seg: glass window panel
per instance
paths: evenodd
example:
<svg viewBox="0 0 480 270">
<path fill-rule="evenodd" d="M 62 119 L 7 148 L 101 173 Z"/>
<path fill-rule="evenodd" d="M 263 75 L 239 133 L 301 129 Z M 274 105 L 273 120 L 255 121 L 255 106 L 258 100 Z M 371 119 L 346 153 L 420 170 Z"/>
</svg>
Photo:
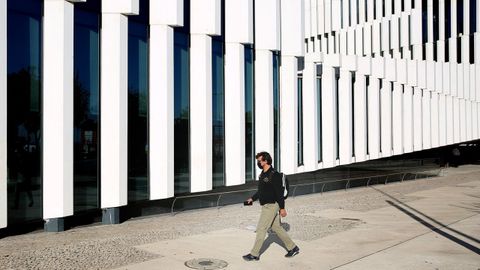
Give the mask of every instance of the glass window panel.
<svg viewBox="0 0 480 270">
<path fill-rule="evenodd" d="M 128 118 L 128 158 L 129 180 L 128 184 L 129 194 L 128 192 L 129 201 L 134 201 L 147 200 L 149 196 L 148 189 L 148 124 L 147 111 L 148 89 L 148 24 L 131 21 L 129 25 L 128 54 Z"/>
<path fill-rule="evenodd" d="M 219 39 L 213 38 L 212 42 L 212 103 L 213 109 L 212 113 L 213 119 L 212 118 L 213 128 L 213 140 L 212 144 L 213 148 L 212 162 L 213 166 L 213 187 L 224 186 L 224 172 L 225 174 L 224 165 L 224 136 L 225 119 L 224 116 L 224 69 L 223 46 L 223 42 Z"/>
<path fill-rule="evenodd" d="M 274 157 L 273 164 L 276 169 L 280 171 L 281 170 L 280 151 L 280 86 L 280 57 L 278 52 L 273 52 L 273 85 L 274 119 Z"/>
<path fill-rule="evenodd" d="M 42 193 L 41 164 L 41 78 L 42 74 L 41 65 L 42 1 L 38 0 L 28 0 L 22 1 L 8 0 L 7 33 L 7 91 L 8 96 L 7 143 L 7 151 L 8 181 L 7 179 L 8 221 L 9 225 L 42 218 Z"/>
<path fill-rule="evenodd" d="M 318 127 L 318 162 L 322 162 L 322 87 L 321 82 L 322 84 L 321 76 L 317 76 L 317 107 Z"/>
<path fill-rule="evenodd" d="M 98 174 L 99 150 L 99 139 L 98 135 L 99 125 L 99 43 L 99 12 L 85 11 L 76 6 L 74 17 L 75 21 L 74 28 L 74 208 L 75 212 L 86 210 L 99 208 L 99 178 Z"/>
<path fill-rule="evenodd" d="M 254 134 L 255 136 L 254 128 L 255 122 L 254 113 L 255 115 L 254 106 L 254 64 L 253 60 L 254 56 L 254 51 L 252 46 L 245 45 L 245 112 L 245 117 L 246 125 L 245 129 L 246 147 L 246 155 L 245 159 L 246 163 L 246 180 L 249 181 L 255 180 L 255 139 Z"/>
<path fill-rule="evenodd" d="M 298 93 L 297 91 L 298 106 L 297 117 L 298 115 L 297 122 L 297 126 L 298 125 L 297 129 L 298 133 L 297 132 L 298 139 L 297 143 L 298 151 L 298 166 L 303 165 L 303 79 L 302 77 L 298 77 L 297 81 Z"/>
<path fill-rule="evenodd" d="M 186 193 L 190 191 L 190 167 L 189 126 L 189 106 L 190 102 L 189 95 L 189 35 L 176 29 L 174 35 L 174 93 L 174 112 L 175 116 L 174 145 L 175 149 L 174 154 L 175 180 L 175 194 Z"/>
</svg>

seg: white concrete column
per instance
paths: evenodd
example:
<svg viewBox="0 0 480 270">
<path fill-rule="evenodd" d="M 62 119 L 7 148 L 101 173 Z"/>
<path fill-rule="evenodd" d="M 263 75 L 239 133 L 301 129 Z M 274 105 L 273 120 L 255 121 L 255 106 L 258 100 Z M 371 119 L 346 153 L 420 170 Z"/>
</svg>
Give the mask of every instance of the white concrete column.
<svg viewBox="0 0 480 270">
<path fill-rule="evenodd" d="M 393 153 L 396 155 L 403 154 L 403 132 L 404 128 L 403 125 L 404 121 L 403 116 L 403 93 L 402 84 L 398 83 L 399 82 L 394 82 L 393 87 L 394 87 L 393 91 L 392 118 L 393 120 L 392 125 L 393 135 L 392 133 L 393 139 Z"/>
<path fill-rule="evenodd" d="M 475 75 L 476 77 L 476 71 L 475 64 L 468 64 L 469 82 L 470 101 L 476 101 L 477 97 L 476 96 L 478 89 L 476 89 L 476 80 Z M 475 48 L 474 49 L 475 51 Z"/>
<path fill-rule="evenodd" d="M 269 152 L 274 157 L 274 129 L 273 86 L 273 55 L 272 51 L 279 51 L 281 47 L 280 15 L 281 11 L 280 6 L 280 0 L 255 0 L 255 51 L 255 141 L 255 152 L 265 151 Z M 257 176 L 261 172 L 257 167 Z"/>
<path fill-rule="evenodd" d="M 7 155 L 7 16 L 7 0 L 0 0 L 0 40 L 4 40 L 0 44 L 0 228 L 3 228 L 7 226 Z"/>
<path fill-rule="evenodd" d="M 239 43 L 226 43 L 225 48 L 225 108 L 229 108 L 225 110 L 225 135 L 226 185 L 228 186 L 241 184 L 245 183 L 245 104 L 245 74 L 244 67 L 245 63 L 244 54 L 244 46 Z"/>
<path fill-rule="evenodd" d="M 352 159 L 353 147 L 352 142 L 353 134 L 352 125 L 353 121 L 352 116 L 352 75 L 350 70 L 345 69 L 341 68 L 340 73 L 338 94 L 339 102 L 339 144 L 340 150 L 339 152 L 340 164 L 347 164 L 351 163 Z"/>
<path fill-rule="evenodd" d="M 317 169 L 318 161 L 318 127 L 317 102 L 318 99 L 316 73 L 316 64 L 312 61 L 307 54 L 303 76 L 303 148 L 305 171 L 312 171 Z"/>
<path fill-rule="evenodd" d="M 438 92 L 431 92 L 431 147 L 434 148 L 439 146 L 440 145 L 439 138 L 439 96 Z"/>
<path fill-rule="evenodd" d="M 335 82 L 335 71 L 333 67 L 329 66 L 323 65 L 322 82 L 322 154 L 323 166 L 324 168 L 333 167 L 336 165 L 336 105 Z"/>
<path fill-rule="evenodd" d="M 190 61 L 190 112 L 190 142 L 191 164 L 191 192 L 207 191 L 212 189 L 212 91 L 212 54 L 211 37 L 203 34 L 191 34 Z"/>
<path fill-rule="evenodd" d="M 391 101 L 392 94 L 392 90 L 390 81 L 384 80 L 383 82 L 383 86 L 380 92 L 381 96 L 381 140 L 381 149 L 382 157 L 387 157 L 392 155 L 392 99 Z"/>
<path fill-rule="evenodd" d="M 366 108 L 367 104 L 366 95 L 366 82 L 365 75 L 361 73 L 357 72 L 356 74 L 354 88 L 354 119 L 355 149 L 355 161 L 357 162 L 366 161 L 367 143 L 367 113 Z"/>
<path fill-rule="evenodd" d="M 454 142 L 454 108 L 453 99 L 454 99 L 451 95 L 447 95 L 445 96 L 446 102 L 446 130 L 447 132 L 446 137 L 447 145 L 453 144 Z"/>
<path fill-rule="evenodd" d="M 359 7 L 357 6 L 357 2 L 356 0 L 354 1 L 350 1 L 351 5 L 351 25 L 352 27 L 357 25 L 357 11 Z"/>
<path fill-rule="evenodd" d="M 431 92 L 427 90 L 423 90 L 422 103 L 422 128 L 423 136 L 422 134 L 423 144 L 423 149 L 427 149 L 431 148 L 431 141 L 432 143 L 431 136 Z"/>
<path fill-rule="evenodd" d="M 459 108 L 460 114 L 459 112 L 460 122 L 460 141 L 466 141 L 467 139 L 467 126 L 466 105 L 466 100 L 462 98 L 460 98 L 459 101 Z"/>
<path fill-rule="evenodd" d="M 298 89 L 297 76 L 298 62 L 296 57 L 292 56 L 282 56 L 281 77 L 281 97 L 280 114 L 287 117 L 281 117 L 281 145 L 282 171 L 287 174 L 292 174 L 297 171 L 298 163 Z M 305 95 L 305 87 L 303 87 L 303 92 Z M 305 78 L 304 76 L 303 81 L 305 86 Z"/>
<path fill-rule="evenodd" d="M 274 148 L 274 138 L 273 93 L 273 61 L 272 59 L 273 55 L 271 51 L 265 50 L 257 50 L 255 60 L 255 146 L 256 152 L 265 151 L 269 152 L 273 158 Z"/>
<path fill-rule="evenodd" d="M 343 5 L 342 8 L 342 10 L 343 16 L 339 14 L 342 19 L 343 19 L 341 23 L 342 23 L 342 29 L 347 29 L 349 25 L 349 1 L 342 1 L 341 5 Z M 316 8 L 316 3 L 314 7 Z M 315 1 L 314 1 L 312 2 L 317 2 Z"/>
<path fill-rule="evenodd" d="M 116 208 L 127 204 L 128 198 L 128 139 L 127 135 L 128 121 L 128 20 L 127 14 L 139 14 L 138 1 L 128 0 L 102 0 L 101 59 L 101 158 L 101 208 Z"/>
<path fill-rule="evenodd" d="M 399 15 L 401 12 L 401 1 L 394 1 L 394 11 L 396 15 Z M 405 1 L 406 2 L 409 0 Z M 381 7 L 381 2 L 380 5 Z"/>
<path fill-rule="evenodd" d="M 374 18 L 374 6 L 375 8 L 373 1 L 377 1 L 375 0 L 365 0 L 367 3 L 367 21 L 369 22 L 373 22 Z"/>
<path fill-rule="evenodd" d="M 457 75 L 456 79 L 457 85 L 457 97 L 460 98 L 467 98 L 465 88 L 464 88 L 466 83 L 464 80 L 464 65 L 462 64 L 458 64 L 457 67 Z M 462 49 L 460 48 L 459 48 L 460 50 Z"/>
<path fill-rule="evenodd" d="M 304 38 L 309 39 L 311 36 L 312 38 L 311 29 L 312 20 L 311 17 L 311 2 L 310 0 L 306 0 L 305 2 L 304 11 L 304 19 L 305 23 L 304 34 Z"/>
<path fill-rule="evenodd" d="M 212 98 L 212 39 L 210 35 L 221 35 L 221 23 L 220 25 L 221 11 L 220 0 L 191 0 L 190 23 L 190 132 L 190 166 L 191 192 L 198 192 L 211 190 L 213 186 L 212 178 L 213 172 L 212 162 L 213 151 L 212 147 L 213 131 L 212 107 L 213 103 Z"/>
<path fill-rule="evenodd" d="M 174 63 L 174 46 L 173 29 L 170 25 L 150 24 L 150 37 L 149 70 L 150 74 L 149 79 L 150 83 L 149 88 L 149 115 L 148 119 L 149 123 L 149 169 L 150 199 L 153 200 L 171 197 L 174 195 L 174 154 Z"/>
<path fill-rule="evenodd" d="M 363 25 L 366 21 L 365 6 L 365 1 L 369 1 L 367 0 L 359 0 L 358 3 L 358 8 L 357 6 L 359 13 L 358 11 L 359 21 L 359 25 Z"/>
<path fill-rule="evenodd" d="M 324 0 L 324 18 L 325 26 L 324 24 L 325 30 L 326 34 L 327 33 L 331 32 L 332 28 L 332 0 Z M 307 5 L 308 0 L 306 0 L 306 7 Z M 304 28 L 307 29 L 307 27 Z M 308 20 L 307 21 L 308 23 Z"/>
<path fill-rule="evenodd" d="M 480 0 L 476 0 L 476 7 L 477 9 L 475 13 L 476 15 L 476 33 L 475 31 L 474 36 L 475 50 L 474 48 L 475 54 L 475 58 L 476 70 L 477 78 L 479 77 L 478 74 L 480 74 L 480 66 L 479 68 L 480 62 L 480 12 Z M 480 87 L 476 87 L 477 89 L 477 93 L 476 98 L 477 96 L 477 102 L 479 102 L 480 100 Z M 477 82 L 477 86 L 479 86 L 478 80 Z M 479 107 L 479 111 L 480 113 L 480 109 Z M 480 134 L 480 129 L 479 132 Z"/>
<path fill-rule="evenodd" d="M 479 132 L 478 127 L 479 129 L 478 120 L 478 103 L 474 101 L 472 101 L 472 125 L 473 125 L 472 129 L 473 129 L 472 133 L 473 139 L 478 139 L 479 137 Z"/>
<path fill-rule="evenodd" d="M 370 78 L 370 83 L 368 91 L 368 121 L 369 125 L 368 127 L 369 151 L 369 155 L 370 159 L 376 159 L 380 157 L 380 96 L 379 79 L 372 76 Z"/>
<path fill-rule="evenodd" d="M 453 97 L 453 119 L 454 139 L 454 143 L 459 143 L 461 140 L 461 126 L 460 121 L 461 123 L 460 116 L 460 102 L 459 98 L 455 97 Z"/>
<path fill-rule="evenodd" d="M 173 26 L 183 26 L 183 0 L 166 1 L 158 0 L 150 0 L 149 17 L 150 31 L 149 50 L 149 115 L 148 119 L 149 123 L 149 182 L 150 200 L 162 199 L 174 196 L 174 146 L 174 31 Z"/>
<path fill-rule="evenodd" d="M 439 139 L 439 146 L 443 146 L 447 144 L 447 109 L 446 98 L 445 94 L 439 94 L 439 102 L 438 106 L 439 110 Z"/>
<path fill-rule="evenodd" d="M 281 38 L 282 56 L 280 73 L 280 97 L 281 95 L 280 115 L 288 117 L 281 117 L 280 126 L 280 144 L 281 142 L 280 151 L 282 171 L 288 174 L 295 173 L 298 167 L 298 86 L 297 80 L 298 78 L 298 57 L 305 54 L 304 38 L 305 28 L 305 4 L 303 0 L 297 1 L 281 0 Z M 306 81 L 306 71 L 304 71 L 303 84 L 308 88 L 309 82 Z M 304 152 L 304 160 L 308 163 L 308 153 Z M 303 88 L 303 96 L 308 95 L 310 93 Z M 304 137 L 304 146 L 307 142 L 308 138 Z M 310 104 L 303 103 L 304 108 Z M 318 5 L 323 7 L 323 2 Z M 315 32 L 319 29 L 315 27 Z M 304 126 L 304 135 L 305 133 L 305 124 Z M 321 18 L 323 21 L 323 13 Z"/>
<path fill-rule="evenodd" d="M 423 144 L 422 139 L 423 133 L 423 129 L 422 104 L 422 91 L 419 87 L 414 87 L 413 92 L 413 120 L 414 134 L 414 138 L 413 143 L 414 151 L 417 151 L 422 150 Z"/>
<path fill-rule="evenodd" d="M 477 116 L 476 114 L 477 118 L 478 132 L 480 135 L 480 104 L 478 101 L 477 103 Z M 479 137 L 478 135 L 477 137 Z"/>
<path fill-rule="evenodd" d="M 473 132 L 472 111 L 472 103 L 470 100 L 466 100 L 465 102 L 466 106 L 465 105 L 466 113 L 466 136 L 466 141 L 469 141 L 473 139 Z"/>
<path fill-rule="evenodd" d="M 413 95 L 413 87 L 406 85 L 404 89 L 403 98 L 403 113 L 404 111 L 403 120 L 403 141 L 404 145 L 403 150 L 406 153 L 413 152 L 414 146 L 413 148 L 414 138 L 414 118 Z"/>
<path fill-rule="evenodd" d="M 43 180 L 43 219 L 48 220 L 54 218 L 60 218 L 73 215 L 73 110 L 74 106 L 73 71 L 73 15 L 74 10 L 73 3 L 56 0 L 45 0 L 44 3 L 43 72 Z"/>
<path fill-rule="evenodd" d="M 225 129 L 225 181 L 227 186 L 237 185 L 245 183 L 246 176 L 245 159 L 245 74 L 245 59 L 244 55 L 245 49 L 241 43 L 253 43 L 253 0 L 228 0 L 224 2 L 225 4 L 225 77 L 225 109 Z"/>
<path fill-rule="evenodd" d="M 451 56 L 450 55 L 449 70 L 450 74 L 448 74 L 449 82 L 449 90 L 450 95 L 454 97 L 457 96 L 457 87 L 458 89 L 457 82 L 457 72 L 458 66 L 456 62 L 455 61 L 457 60 L 452 60 Z"/>
</svg>

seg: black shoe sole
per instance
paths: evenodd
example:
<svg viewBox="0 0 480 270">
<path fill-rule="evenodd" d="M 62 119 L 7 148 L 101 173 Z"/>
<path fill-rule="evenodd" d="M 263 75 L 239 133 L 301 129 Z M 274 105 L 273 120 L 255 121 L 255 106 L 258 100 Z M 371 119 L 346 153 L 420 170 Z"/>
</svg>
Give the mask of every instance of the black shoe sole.
<svg viewBox="0 0 480 270">
<path fill-rule="evenodd" d="M 295 256 L 300 253 L 298 252 L 300 251 L 297 251 L 295 252 L 291 255 L 289 256 L 285 255 L 286 258 L 290 258 Z"/>
</svg>

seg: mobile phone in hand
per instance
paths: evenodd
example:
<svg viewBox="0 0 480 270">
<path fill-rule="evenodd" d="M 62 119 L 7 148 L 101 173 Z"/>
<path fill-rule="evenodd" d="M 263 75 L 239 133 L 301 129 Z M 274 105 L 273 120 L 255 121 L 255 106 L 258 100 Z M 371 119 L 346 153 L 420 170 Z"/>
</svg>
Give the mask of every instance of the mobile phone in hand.
<svg viewBox="0 0 480 270">
<path fill-rule="evenodd" d="M 250 201 L 244 201 L 244 205 L 247 206 L 254 204 L 253 203 L 253 201 L 248 202 Z"/>
</svg>

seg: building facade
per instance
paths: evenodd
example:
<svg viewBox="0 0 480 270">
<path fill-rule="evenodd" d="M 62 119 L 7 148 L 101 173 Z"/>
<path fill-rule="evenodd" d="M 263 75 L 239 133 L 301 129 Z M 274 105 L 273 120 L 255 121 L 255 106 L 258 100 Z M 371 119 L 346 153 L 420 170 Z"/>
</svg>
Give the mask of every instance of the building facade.
<svg viewBox="0 0 480 270">
<path fill-rule="evenodd" d="M 62 230 L 64 218 L 87 211 L 102 209 L 105 223 L 119 223 L 119 208 L 134 202 L 166 199 L 182 194 L 207 191 L 226 186 L 240 185 L 256 179 L 255 152 L 272 152 L 275 167 L 288 174 L 307 172 L 480 139 L 480 37 L 479 0 L 113 0 L 0 0 L 0 228 L 37 220 L 45 220 L 47 230 Z"/>
</svg>

